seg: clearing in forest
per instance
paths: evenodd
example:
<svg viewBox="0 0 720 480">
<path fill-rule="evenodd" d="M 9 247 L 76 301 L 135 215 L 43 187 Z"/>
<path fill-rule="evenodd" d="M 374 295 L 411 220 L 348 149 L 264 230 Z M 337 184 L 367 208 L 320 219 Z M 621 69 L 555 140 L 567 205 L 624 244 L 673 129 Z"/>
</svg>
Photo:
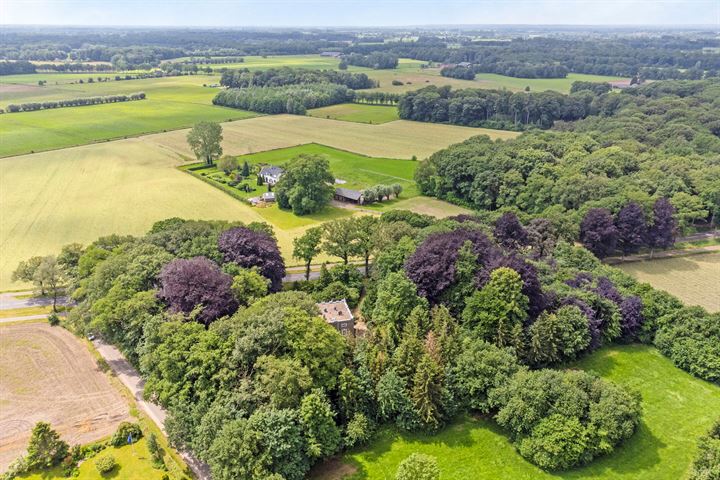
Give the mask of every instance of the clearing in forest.
<svg viewBox="0 0 720 480">
<path fill-rule="evenodd" d="M 52 327 L 44 323 L 27 323 L 0 326 L 0 425 L 0 471 L 4 470 L 11 462 L 25 451 L 31 430 L 37 421 L 48 421 L 68 444 L 85 444 L 112 434 L 120 422 L 129 420 L 129 408 L 127 402 L 111 384 L 109 379 L 98 367 L 95 360 L 84 345 L 68 331 L 60 327 Z"/>
<path fill-rule="evenodd" d="M 397 108 L 396 106 L 377 105 L 354 103 L 346 103 L 308 110 L 308 115 L 319 118 L 323 118 L 361 123 L 378 124 L 385 123 L 399 119 Z"/>
</svg>

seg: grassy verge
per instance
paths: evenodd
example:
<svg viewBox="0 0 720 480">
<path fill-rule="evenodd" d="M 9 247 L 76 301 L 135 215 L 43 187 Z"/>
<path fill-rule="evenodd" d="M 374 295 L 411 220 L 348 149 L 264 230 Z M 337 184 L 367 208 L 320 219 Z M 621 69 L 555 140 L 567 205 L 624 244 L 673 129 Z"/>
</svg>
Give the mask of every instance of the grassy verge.
<svg viewBox="0 0 720 480">
<path fill-rule="evenodd" d="M 0 319 L 5 318 L 18 317 L 36 315 L 44 314 L 48 314 L 52 312 L 52 306 L 36 306 L 34 307 L 26 307 L 22 308 L 8 309 L 0 310 Z"/>
</svg>

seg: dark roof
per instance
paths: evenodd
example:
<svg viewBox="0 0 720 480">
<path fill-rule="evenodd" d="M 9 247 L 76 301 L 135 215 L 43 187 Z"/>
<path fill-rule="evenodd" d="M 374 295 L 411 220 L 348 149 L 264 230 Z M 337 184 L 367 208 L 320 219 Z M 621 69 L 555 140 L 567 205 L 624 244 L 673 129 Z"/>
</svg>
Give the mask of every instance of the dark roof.
<svg viewBox="0 0 720 480">
<path fill-rule="evenodd" d="M 336 195 L 353 200 L 358 200 L 362 197 L 362 193 L 360 191 L 343 188 L 336 188 L 335 195 Z"/>
<path fill-rule="evenodd" d="M 285 170 L 280 167 L 276 166 L 264 166 L 260 171 L 260 175 L 276 176 L 281 175 L 284 171 Z"/>
</svg>

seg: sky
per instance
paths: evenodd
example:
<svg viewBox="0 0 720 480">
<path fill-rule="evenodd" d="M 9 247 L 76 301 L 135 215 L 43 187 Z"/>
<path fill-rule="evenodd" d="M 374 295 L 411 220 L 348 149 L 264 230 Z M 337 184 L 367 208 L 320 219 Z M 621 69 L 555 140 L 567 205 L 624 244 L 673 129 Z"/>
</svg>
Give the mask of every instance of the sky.
<svg viewBox="0 0 720 480">
<path fill-rule="evenodd" d="M 720 0 L 0 0 L 0 24 L 99 25 L 142 26 L 216 26 L 221 27 L 266 26 L 385 26 L 471 24 L 484 25 L 505 24 L 568 25 L 712 25 L 720 28 Z"/>
</svg>

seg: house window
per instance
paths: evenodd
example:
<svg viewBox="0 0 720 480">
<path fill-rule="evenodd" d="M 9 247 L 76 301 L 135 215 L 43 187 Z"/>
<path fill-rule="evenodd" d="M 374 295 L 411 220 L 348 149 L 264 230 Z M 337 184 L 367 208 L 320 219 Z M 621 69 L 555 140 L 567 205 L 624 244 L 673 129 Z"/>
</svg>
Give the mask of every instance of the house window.
<svg viewBox="0 0 720 480">
<path fill-rule="evenodd" d="M 348 333 L 348 332 L 347 328 L 342 328 L 341 331 L 342 335 L 347 335 Z"/>
</svg>

